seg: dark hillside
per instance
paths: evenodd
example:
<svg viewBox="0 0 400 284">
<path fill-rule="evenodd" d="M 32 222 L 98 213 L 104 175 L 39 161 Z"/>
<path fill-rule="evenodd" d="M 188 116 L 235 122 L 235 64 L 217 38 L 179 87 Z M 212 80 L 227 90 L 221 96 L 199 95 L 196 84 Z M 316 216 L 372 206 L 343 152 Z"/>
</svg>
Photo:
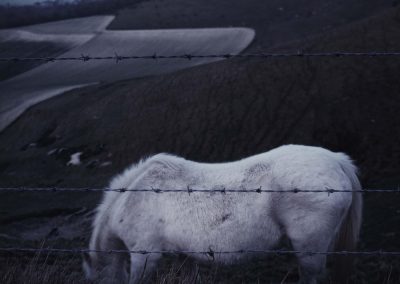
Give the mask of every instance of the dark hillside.
<svg viewBox="0 0 400 284">
<path fill-rule="evenodd" d="M 342 26 L 375 14 L 398 3 L 392 0 L 326 0 L 322 1 L 314 0 L 300 0 L 296 1 L 286 0 L 271 0 L 265 1 L 251 0 L 151 0 L 139 3 L 133 8 L 128 8 L 118 12 L 118 16 L 109 28 L 114 29 L 145 29 L 190 28 L 243 26 L 252 28 L 256 30 L 257 36 L 251 50 L 262 49 L 290 40 L 304 38 L 317 33 L 326 33 L 337 27 Z"/>
<path fill-rule="evenodd" d="M 201 161 L 216 161 L 233 160 L 268 150 L 279 145 L 289 143 L 299 143 L 325 146 L 331 149 L 349 153 L 361 165 L 364 181 L 371 184 L 385 178 L 395 177 L 399 171 L 399 118 L 397 114 L 400 90 L 399 71 L 399 58 L 293 58 L 289 59 L 246 59 L 221 62 L 155 78 L 147 78 L 88 88 L 48 101 L 34 107 L 1 134 L 0 146 L 6 151 L 1 156 L 4 173 L 3 180 L 8 180 L 8 173 L 21 169 L 28 174 L 26 183 L 35 183 L 37 175 L 30 177 L 31 173 L 44 174 L 50 184 L 59 179 L 60 170 L 65 175 L 63 183 L 81 183 L 91 184 L 91 176 L 96 184 L 103 184 L 107 179 L 99 179 L 97 173 L 108 176 L 143 156 L 158 152 L 170 152 Z M 400 23 L 398 19 L 399 9 L 337 31 L 332 35 L 301 43 L 305 51 L 346 50 L 364 51 L 373 50 L 393 50 L 400 42 Z M 96 154 L 84 156 L 86 162 L 96 159 L 106 159 L 107 153 L 112 153 L 113 167 L 86 170 L 83 166 L 64 171 L 66 160 L 46 153 L 54 148 L 62 147 Z M 12 161 L 16 154 L 20 157 L 16 163 Z M 37 147 L 24 147 L 35 142 Z M 290 49 L 289 45 L 281 49 Z M 49 165 L 53 171 L 48 172 Z M 18 182 L 24 181 L 24 176 Z"/>
</svg>

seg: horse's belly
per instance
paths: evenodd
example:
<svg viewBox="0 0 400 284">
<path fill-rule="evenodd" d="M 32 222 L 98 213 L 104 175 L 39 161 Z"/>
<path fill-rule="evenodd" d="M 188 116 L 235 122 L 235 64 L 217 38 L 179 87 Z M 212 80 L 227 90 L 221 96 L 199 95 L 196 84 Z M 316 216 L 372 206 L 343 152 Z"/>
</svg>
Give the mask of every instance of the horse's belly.
<svg viewBox="0 0 400 284">
<path fill-rule="evenodd" d="M 282 235 L 279 227 L 271 218 L 264 218 L 257 222 L 254 220 L 245 220 L 231 216 L 218 219 L 194 221 L 193 219 L 184 219 L 165 230 L 165 235 L 169 248 L 167 249 L 173 249 L 189 251 L 197 251 L 210 252 L 210 254 L 199 255 L 195 254 L 196 257 L 202 259 L 211 257 L 212 252 L 214 252 L 216 260 L 226 263 L 242 257 L 242 253 L 233 254 L 229 253 L 224 253 L 220 254 L 217 252 L 222 252 L 248 250 L 264 250 L 269 249 L 277 244 Z"/>
</svg>

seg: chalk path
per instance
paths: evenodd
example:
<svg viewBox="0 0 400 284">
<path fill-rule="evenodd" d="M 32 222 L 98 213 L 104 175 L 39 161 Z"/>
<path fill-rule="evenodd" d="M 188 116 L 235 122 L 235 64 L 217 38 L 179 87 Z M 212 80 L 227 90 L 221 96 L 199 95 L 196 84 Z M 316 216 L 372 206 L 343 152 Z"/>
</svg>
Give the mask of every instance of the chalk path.
<svg viewBox="0 0 400 284">
<path fill-rule="evenodd" d="M 60 57 L 78 57 L 82 55 L 102 56 L 123 55 L 135 55 L 142 56 L 155 54 L 162 55 L 203 54 L 238 54 L 253 41 L 255 34 L 254 30 L 247 28 L 208 28 L 194 29 L 111 31 L 105 29 L 114 17 L 110 16 L 97 16 L 56 22 L 9 30 L 0 31 L 0 40 L 16 39 L 30 41 L 55 41 L 64 43 L 72 48 Z M 112 60 L 100 60 L 84 62 L 66 61 L 49 62 L 22 74 L 0 83 L 0 132 L 10 124 L 28 108 L 40 102 L 73 89 L 101 82 L 110 82 L 138 77 L 162 74 L 224 59 L 218 58 L 203 58 L 201 59 L 167 59 L 151 60 L 145 59 L 125 60 L 117 63 Z"/>
</svg>

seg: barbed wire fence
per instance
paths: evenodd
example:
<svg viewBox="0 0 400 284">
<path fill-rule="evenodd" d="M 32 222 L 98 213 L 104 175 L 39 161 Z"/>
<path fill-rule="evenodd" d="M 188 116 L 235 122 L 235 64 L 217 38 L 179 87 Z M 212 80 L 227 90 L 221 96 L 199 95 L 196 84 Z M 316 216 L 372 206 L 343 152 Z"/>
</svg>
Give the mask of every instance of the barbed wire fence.
<svg viewBox="0 0 400 284">
<path fill-rule="evenodd" d="M 116 192 L 120 193 L 129 192 L 143 192 L 166 193 L 188 193 L 188 194 L 196 192 L 207 193 L 325 193 L 329 194 L 336 193 L 396 193 L 400 194 L 400 187 L 396 189 L 372 189 L 350 190 L 338 190 L 330 188 L 316 190 L 298 189 L 296 188 L 288 190 L 284 190 L 262 189 L 262 187 L 247 189 L 242 188 L 236 189 L 228 189 L 224 188 L 214 189 L 194 189 L 187 185 L 186 189 L 162 189 L 158 188 L 142 189 L 138 188 L 134 189 L 126 188 L 96 188 L 84 187 L 80 188 L 54 187 L 0 187 L 0 192 Z"/>
<path fill-rule="evenodd" d="M 69 61 L 78 62 L 89 62 L 98 60 L 119 62 L 126 60 L 137 60 L 141 59 L 148 60 L 180 59 L 184 60 L 201 59 L 211 59 L 258 58 L 263 59 L 286 58 L 351 58 L 400 57 L 400 51 L 374 51 L 364 52 L 344 51 L 322 52 L 305 52 L 300 50 L 296 52 L 274 53 L 265 52 L 246 54 L 203 54 L 160 55 L 156 53 L 149 55 L 120 55 L 116 53 L 106 56 L 94 56 L 86 54 L 82 54 L 78 56 L 65 57 L 61 56 L 55 57 L 4 57 L 0 58 L 0 62 L 7 62 L 12 63 L 40 61 L 48 63 Z M 299 189 L 295 188 L 290 190 L 277 190 L 257 188 L 249 189 L 237 188 L 239 189 L 228 189 L 224 188 L 214 189 L 196 189 L 188 187 L 185 189 L 161 189 L 157 188 L 143 189 L 137 189 L 121 188 L 117 189 L 107 188 L 72 188 L 50 187 L 0 187 L 0 192 L 33 192 L 52 193 L 61 192 L 107 192 L 126 193 L 131 192 L 154 193 L 158 194 L 167 193 L 184 193 L 188 194 L 197 193 L 220 193 L 224 194 L 231 193 L 275 193 L 279 194 L 322 193 L 332 194 L 345 193 L 358 193 L 362 194 L 371 193 L 385 193 L 400 194 L 400 188 L 394 189 L 374 189 L 352 190 L 338 190 L 329 188 L 314 190 Z M 225 251 L 215 251 L 211 249 L 207 251 L 161 250 L 156 251 L 140 250 L 95 250 L 80 248 L 69 249 L 67 248 L 58 248 L 42 247 L 38 248 L 22 247 L 0 247 L 0 252 L 5 253 L 39 253 L 43 252 L 52 253 L 77 254 L 86 253 L 104 253 L 157 254 L 203 254 L 213 258 L 220 254 L 260 254 L 283 255 L 294 254 L 317 255 L 333 255 L 380 256 L 400 256 L 400 251 L 384 251 L 380 250 L 368 251 L 306 251 L 284 250 L 247 250 Z"/>
<path fill-rule="evenodd" d="M 304 57 L 308 58 L 329 57 L 335 57 L 333 58 L 344 57 L 400 57 L 400 51 L 376 51 L 364 52 L 344 51 L 322 52 L 310 52 L 296 51 L 298 52 L 276 53 L 267 53 L 263 52 L 257 53 L 232 54 L 228 53 L 222 54 L 195 54 L 165 55 L 160 55 L 156 53 L 148 55 L 120 55 L 116 53 L 114 55 L 104 56 L 93 56 L 86 54 L 81 54 L 80 56 L 62 57 L 63 56 L 55 57 L 4 57 L 0 58 L 0 62 L 15 62 L 15 63 L 27 61 L 41 61 L 48 62 L 67 61 L 86 62 L 98 60 L 112 60 L 116 62 L 127 60 L 131 60 L 146 59 L 151 60 L 174 59 L 184 59 L 188 60 L 197 59 L 222 59 L 245 58 L 262 58 L 266 59 L 279 58 L 291 58 L 295 57 L 300 58 Z"/>
<path fill-rule="evenodd" d="M 370 255 L 393 256 L 400 256 L 400 251 L 385 251 L 381 250 L 369 251 L 325 251 L 327 252 L 319 251 L 308 251 L 286 250 L 245 250 L 223 251 L 214 250 L 210 249 L 206 251 L 180 250 L 158 250 L 154 251 L 142 250 L 118 250 L 112 249 L 108 250 L 88 249 L 82 249 L 50 248 L 42 247 L 44 248 L 33 248 L 11 247 L 0 248 L 0 252 L 47 252 L 80 254 L 83 253 L 104 253 L 108 254 L 117 253 L 142 254 L 142 255 L 153 254 L 204 254 L 213 257 L 220 254 L 262 254 L 285 255 L 299 254 L 310 255 L 352 255 L 365 256 Z"/>
<path fill-rule="evenodd" d="M 187 185 L 186 189 L 171 189 L 149 188 L 94 188 L 90 187 L 84 188 L 50 187 L 0 187 L 0 192 L 37 192 L 46 193 L 69 192 L 113 192 L 122 194 L 125 193 L 154 193 L 158 194 L 169 193 L 183 193 L 187 194 L 198 193 L 218 193 L 222 194 L 233 193 L 254 193 L 258 194 L 267 193 L 287 194 L 314 193 L 327 193 L 328 195 L 342 193 L 356 193 L 360 194 L 373 193 L 389 193 L 400 194 L 400 187 L 396 189 L 382 189 L 338 190 L 330 188 L 309 190 L 305 189 L 278 190 L 268 189 L 262 189 L 262 187 L 247 189 L 244 188 L 232 189 L 221 188 L 217 189 L 194 189 Z M 38 248 L 22 247 L 0 247 L 0 252 L 5 253 L 56 253 L 69 254 L 92 253 L 105 253 L 109 254 L 116 253 L 143 254 L 143 255 L 150 254 L 203 254 L 213 258 L 218 255 L 229 254 L 258 254 L 281 255 L 294 255 L 298 254 L 311 255 L 344 255 L 367 256 L 400 256 L 400 251 L 385 251 L 381 250 L 365 251 L 307 251 L 285 250 L 245 250 L 223 251 L 212 250 L 211 248 L 207 251 L 168 250 L 159 250 L 155 251 L 143 250 L 97 250 L 81 248 L 67 249 L 69 248 L 60 248 L 42 247 Z"/>
</svg>

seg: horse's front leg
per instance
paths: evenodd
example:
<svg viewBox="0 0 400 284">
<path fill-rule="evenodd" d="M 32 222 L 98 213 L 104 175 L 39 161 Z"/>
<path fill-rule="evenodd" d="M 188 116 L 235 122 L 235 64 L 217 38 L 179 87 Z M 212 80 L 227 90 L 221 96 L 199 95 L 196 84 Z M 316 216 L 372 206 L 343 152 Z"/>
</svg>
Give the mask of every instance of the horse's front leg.
<svg viewBox="0 0 400 284">
<path fill-rule="evenodd" d="M 149 254 L 145 255 L 139 254 L 132 254 L 131 256 L 130 275 L 130 279 L 129 283 L 132 284 L 143 283 L 148 281 L 151 274 L 155 271 L 157 263 L 161 256 L 160 254 Z"/>
<path fill-rule="evenodd" d="M 302 284 L 318 284 L 317 279 L 322 276 L 325 267 L 326 261 L 326 256 L 324 255 L 304 255 L 306 256 L 300 255 L 302 256 L 298 256 L 299 266 L 299 272 L 300 276 L 299 283 Z"/>
</svg>

